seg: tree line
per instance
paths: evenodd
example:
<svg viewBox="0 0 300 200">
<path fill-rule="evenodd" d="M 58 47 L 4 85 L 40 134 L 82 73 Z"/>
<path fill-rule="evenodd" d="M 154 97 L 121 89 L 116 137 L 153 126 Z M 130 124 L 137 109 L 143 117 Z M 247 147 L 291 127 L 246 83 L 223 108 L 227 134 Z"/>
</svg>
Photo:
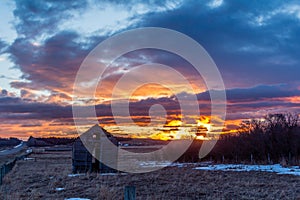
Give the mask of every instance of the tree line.
<svg viewBox="0 0 300 200">
<path fill-rule="evenodd" d="M 300 165 L 300 123 L 299 114 L 283 113 L 285 114 L 270 114 L 261 119 L 254 119 L 247 121 L 243 121 L 235 133 L 221 135 L 217 143 L 211 152 L 203 160 L 210 160 L 219 163 L 256 163 L 267 164 L 278 163 L 292 165 Z M 190 148 L 180 157 L 178 161 L 187 162 L 195 162 L 199 161 L 198 153 L 202 143 L 202 141 L 194 141 Z"/>
<path fill-rule="evenodd" d="M 216 146 L 210 154 L 210 157 L 216 161 L 225 161 L 238 162 L 249 161 L 253 163 L 280 163 L 292 165 L 295 164 L 299 164 L 300 156 L 300 135 L 299 114 L 284 113 L 286 114 L 270 114 L 259 120 L 255 119 L 243 122 L 238 129 L 237 133 L 222 135 L 221 136 Z"/>
<path fill-rule="evenodd" d="M 16 138 L 11 137 L 9 138 L 0 138 L 0 148 L 3 147 L 12 147 L 17 145 L 20 144 L 21 140 L 20 140 Z"/>
</svg>

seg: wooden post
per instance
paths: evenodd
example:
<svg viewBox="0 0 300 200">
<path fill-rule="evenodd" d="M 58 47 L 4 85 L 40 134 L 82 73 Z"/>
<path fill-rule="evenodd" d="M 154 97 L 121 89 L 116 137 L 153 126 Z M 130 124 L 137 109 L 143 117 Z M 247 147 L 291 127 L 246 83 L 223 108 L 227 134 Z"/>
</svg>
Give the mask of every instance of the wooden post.
<svg viewBox="0 0 300 200">
<path fill-rule="evenodd" d="M 0 186 L 2 183 L 2 165 L 0 168 Z"/>
<path fill-rule="evenodd" d="M 4 166 L 3 176 L 5 176 L 6 175 L 8 170 L 7 169 L 7 165 L 5 163 L 4 165 L 3 168 Z"/>
<path fill-rule="evenodd" d="M 267 154 L 268 160 L 268 164 L 271 164 L 270 154 L 269 153 Z"/>
<path fill-rule="evenodd" d="M 136 190 L 135 186 L 125 186 L 124 191 L 124 200 L 135 200 L 136 198 Z"/>
</svg>

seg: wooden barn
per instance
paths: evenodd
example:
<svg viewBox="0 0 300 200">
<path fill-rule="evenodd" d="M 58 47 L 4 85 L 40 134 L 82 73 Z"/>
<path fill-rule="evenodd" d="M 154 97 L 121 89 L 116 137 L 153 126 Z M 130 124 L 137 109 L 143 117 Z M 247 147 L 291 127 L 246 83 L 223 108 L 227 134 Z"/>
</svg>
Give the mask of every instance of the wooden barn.
<svg viewBox="0 0 300 200">
<path fill-rule="evenodd" d="M 114 136 L 98 125 L 95 125 L 83 134 L 77 139 L 75 141 L 72 148 L 72 169 L 73 173 L 99 172 L 100 173 L 115 173 L 118 171 L 116 170 L 118 155 L 118 141 Z M 100 160 L 104 159 L 108 162 L 110 166 L 115 166 L 112 168 L 100 162 L 97 158 L 101 158 Z M 115 145 L 106 145 L 110 142 Z M 102 129 L 104 135 L 100 133 Z"/>
</svg>

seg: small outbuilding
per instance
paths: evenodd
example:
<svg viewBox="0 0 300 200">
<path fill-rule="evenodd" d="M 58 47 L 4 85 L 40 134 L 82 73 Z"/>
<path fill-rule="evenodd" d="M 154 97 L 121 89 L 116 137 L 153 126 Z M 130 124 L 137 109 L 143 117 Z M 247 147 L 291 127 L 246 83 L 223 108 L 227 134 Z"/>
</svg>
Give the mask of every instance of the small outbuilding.
<svg viewBox="0 0 300 200">
<path fill-rule="evenodd" d="M 72 169 L 73 173 L 99 172 L 100 173 L 117 173 L 118 146 L 118 140 L 110 133 L 98 125 L 95 125 L 76 139 L 73 145 L 72 150 Z M 106 163 L 109 163 L 109 166 L 99 161 L 100 160 L 106 160 Z M 108 142 L 111 142 L 108 146 Z M 109 167 L 113 165 L 115 167 Z"/>
</svg>

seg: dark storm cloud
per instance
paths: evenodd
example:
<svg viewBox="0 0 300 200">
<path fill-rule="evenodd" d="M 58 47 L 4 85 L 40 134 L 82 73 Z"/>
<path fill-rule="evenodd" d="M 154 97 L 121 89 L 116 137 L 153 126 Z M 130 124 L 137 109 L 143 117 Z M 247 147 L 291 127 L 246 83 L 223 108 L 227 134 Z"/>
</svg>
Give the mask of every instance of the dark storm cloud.
<svg viewBox="0 0 300 200">
<path fill-rule="evenodd" d="M 225 84 L 230 87 L 245 86 L 252 86 L 256 84 L 271 84 L 298 81 L 300 71 L 299 64 L 300 51 L 299 40 L 300 26 L 295 25 L 300 22 L 296 15 L 283 10 L 285 6 L 296 2 L 268 1 L 263 3 L 256 1 L 225 1 L 221 6 L 216 8 L 211 8 L 206 4 L 209 2 L 197 1 L 189 1 L 179 8 L 169 12 L 160 13 L 153 15 L 149 14 L 144 20 L 142 26 L 155 26 L 169 28 L 182 32 L 193 38 L 205 47 L 217 64 L 225 80 Z M 262 25 L 258 23 L 260 15 L 266 20 Z"/>
<path fill-rule="evenodd" d="M 82 61 L 89 51 L 91 47 L 87 49 L 86 44 L 79 41 L 79 35 L 73 32 L 63 31 L 49 38 L 40 46 L 35 46 L 30 42 L 24 38 L 19 38 L 10 46 L 9 50 L 12 59 L 22 72 L 23 74 L 22 78 L 31 81 L 29 82 L 12 82 L 11 85 L 16 88 L 25 88 L 54 91 L 58 89 L 61 90 L 68 90 L 70 91 L 77 71 Z"/>
<path fill-rule="evenodd" d="M 8 91 L 4 89 L 3 89 L 1 90 L 0 91 L 0 97 L 4 97 L 8 95 Z"/>
<path fill-rule="evenodd" d="M 248 101 L 257 101 L 267 99 L 278 98 L 291 97 L 296 96 L 300 96 L 300 90 L 294 89 L 290 89 L 288 85 L 261 85 L 256 87 L 243 89 L 240 88 L 228 90 L 227 93 L 228 100 L 231 102 Z"/>
<path fill-rule="evenodd" d="M 44 1 L 37 1 L 16 1 L 16 6 L 14 13 L 16 20 L 14 24 L 18 34 L 18 38 L 8 47 L 7 51 L 16 68 L 19 68 L 22 73 L 21 79 L 26 81 L 12 81 L 10 86 L 22 90 L 24 96 L 24 91 L 33 90 L 46 90 L 53 94 L 51 98 L 59 92 L 66 96 L 64 93 L 70 93 L 72 90 L 72 85 L 77 71 L 82 61 L 95 44 L 102 40 L 95 36 L 88 38 L 84 38 L 75 31 L 69 31 L 67 26 L 64 31 L 57 28 L 63 20 L 67 20 L 72 17 L 72 12 L 83 12 L 87 7 L 87 1 L 80 0 L 75 2 L 71 1 L 54 1 L 50 0 Z"/>
<path fill-rule="evenodd" d="M 70 12 L 73 10 L 80 10 L 84 9 L 87 5 L 86 0 L 72 1 L 65 0 L 61 1 L 46 0 L 46 1 L 33 0 L 31 1 L 15 1 L 16 5 L 16 9 L 14 11 L 14 15 L 18 20 L 16 24 L 15 24 L 17 32 L 22 35 L 25 35 L 25 37 L 35 38 L 37 36 L 47 33 L 55 33 L 57 26 L 62 19 L 66 19 L 70 17 Z"/>
<path fill-rule="evenodd" d="M 153 26 L 170 28 L 184 33 L 192 37 L 206 48 L 216 62 L 225 81 L 225 85 L 230 88 L 245 86 L 249 87 L 259 84 L 272 84 L 298 81 L 300 49 L 299 44 L 299 37 L 300 27 L 295 25 L 298 19 L 293 15 L 281 13 L 277 10 L 281 9 L 288 3 L 269 1 L 263 4 L 255 1 L 241 1 L 237 2 L 225 1 L 221 6 L 214 8 L 209 7 L 207 1 L 189 1 L 184 2 L 179 6 L 167 12 L 151 13 L 140 17 L 142 22 L 138 23 L 134 27 Z M 98 37 L 88 38 L 86 43 L 79 41 L 83 38 L 79 33 L 68 31 L 57 32 L 57 25 L 62 18 L 69 17 L 71 11 L 86 10 L 88 6 L 85 1 L 75 2 L 50 2 L 31 1 L 29 2 L 17 2 L 14 13 L 19 19 L 16 25 L 19 33 L 25 36 L 16 40 L 10 48 L 13 60 L 24 74 L 22 78 L 27 79 L 30 83 L 15 82 L 11 85 L 18 88 L 29 87 L 27 88 L 54 90 L 52 88 L 61 88 L 68 89 L 73 81 L 76 72 L 82 60 L 92 48 L 103 39 Z M 153 58 L 154 62 L 159 59 L 166 63 L 174 66 L 181 72 L 187 71 L 187 64 L 167 54 L 160 54 L 159 58 Z M 156 6 L 166 5 L 173 1 L 156 1 L 136 2 L 131 4 L 120 1 L 104 2 L 126 7 L 129 9 L 138 3 L 142 3 L 152 9 Z M 36 35 L 42 34 L 46 35 L 53 31 L 41 46 L 32 46 L 31 39 Z M 263 25 L 258 25 L 257 19 L 260 15 L 266 18 Z M 278 14 L 271 14 L 276 10 Z"/>
<path fill-rule="evenodd" d="M 41 120 L 66 120 L 73 121 L 72 106 L 66 106 L 53 103 L 45 103 L 34 101 L 28 99 L 24 99 L 17 97 L 10 97 L 6 96 L 2 97 L 0 94 L 0 118 L 3 120 L 7 119 L 24 120 L 36 119 Z M 96 109 L 98 116 L 111 116 L 110 106 L 106 105 L 96 105 Z M 87 107 L 83 107 L 84 110 Z M 86 117 L 91 117 L 90 115 Z"/>
<path fill-rule="evenodd" d="M 146 9 L 147 11 L 148 9 L 149 13 L 153 13 L 157 11 L 158 10 L 170 9 L 174 9 L 182 4 L 183 1 L 177 0 L 126 0 L 128 1 L 120 0 L 102 0 L 101 2 L 97 1 L 94 2 L 97 4 L 101 4 L 106 3 L 113 4 L 117 6 L 122 6 L 126 8 L 131 11 L 136 9 L 138 6 L 140 10 L 137 11 L 141 12 L 145 12 Z M 188 3 L 188 1 L 185 2 Z"/>
<path fill-rule="evenodd" d="M 227 101 L 230 103 L 243 102 L 255 101 L 272 99 L 273 98 L 282 98 L 287 97 L 300 96 L 300 90 L 299 90 L 295 88 L 291 89 L 291 86 L 284 84 L 280 85 L 260 85 L 255 87 L 249 88 L 238 88 L 230 89 L 226 90 L 226 95 Z M 203 100 L 210 100 L 210 98 L 209 91 L 206 91 L 197 95 L 197 96 L 200 101 Z M 219 93 L 216 91 L 211 91 L 217 93 Z"/>
<path fill-rule="evenodd" d="M 77 71 L 82 61 L 95 45 L 102 41 L 106 36 L 100 37 L 96 35 L 87 37 L 75 31 L 69 31 L 67 25 L 62 32 L 60 25 L 62 21 L 66 21 L 74 16 L 74 13 L 86 12 L 96 4 L 106 6 L 109 4 L 116 6 L 123 6 L 130 10 L 131 3 L 119 1 L 88 2 L 83 0 L 74 2 L 66 1 L 61 2 L 51 1 L 32 1 L 28 2 L 16 1 L 16 8 L 13 15 L 17 18 L 15 26 L 19 36 L 10 47 L 9 51 L 12 60 L 15 64 L 20 69 L 23 74 L 21 78 L 27 80 L 23 82 L 11 82 L 12 87 L 20 89 L 48 90 L 55 93 L 58 90 L 62 90 L 67 93 L 71 93 L 71 88 Z M 166 4 L 161 1 L 141 1 L 132 3 L 133 7 L 138 3 L 143 4 L 145 9 L 153 9 L 153 6 L 172 6 L 172 2 L 168 0 Z M 39 43 L 39 39 L 43 40 Z"/>
<path fill-rule="evenodd" d="M 53 103 L 43 103 L 27 99 L 23 99 L 18 97 L 0 97 L 0 119 L 17 119 L 22 120 L 37 119 L 44 120 L 61 119 L 65 120 L 68 119 L 73 120 L 72 106 L 66 106 Z M 145 100 L 138 102 L 134 102 L 130 104 L 130 112 L 132 116 L 148 116 L 150 107 L 155 104 L 160 104 L 164 106 L 168 112 L 169 115 L 173 114 L 177 114 L 179 109 L 178 102 L 168 98 L 162 98 L 158 99 L 151 99 Z M 109 117 L 105 120 L 111 120 L 112 113 L 110 105 L 102 104 L 94 106 L 98 117 Z M 86 106 L 82 106 L 83 112 L 86 108 Z M 27 93 L 23 95 L 27 96 Z M 90 115 L 85 117 L 91 117 Z"/>
<path fill-rule="evenodd" d="M 252 102 L 248 104 L 239 104 L 239 103 L 231 105 L 228 106 L 228 110 L 237 112 L 241 113 L 242 112 L 248 112 L 248 113 L 257 111 L 262 110 L 268 111 L 266 110 L 282 109 L 282 112 L 286 112 L 287 109 L 294 108 L 298 108 L 298 112 L 300 111 L 299 106 L 300 108 L 300 103 L 296 103 L 279 101 L 275 101 L 267 102 L 269 101 L 266 101 L 262 102 Z"/>
<path fill-rule="evenodd" d="M 16 97 L 8 97 L 4 98 L 0 98 L 0 117 L 3 119 L 52 119 L 67 118 L 71 118 L 72 116 L 71 106 L 62 106 L 55 104 L 48 104 L 31 101 L 24 99 L 23 99 Z"/>
<path fill-rule="evenodd" d="M 67 93 L 71 93 L 74 80 L 78 69 L 82 61 L 94 46 L 104 39 L 98 36 L 85 37 L 74 31 L 70 31 L 66 26 L 64 31 L 58 28 L 62 21 L 72 18 L 72 12 L 84 12 L 88 7 L 87 1 L 62 1 L 58 2 L 50 1 L 31 1 L 27 2 L 17 1 L 14 14 L 17 19 L 15 25 L 19 36 L 11 45 L 8 50 L 11 59 L 17 68 L 23 73 L 21 78 L 27 81 L 14 81 L 10 83 L 12 87 L 20 89 L 45 90 L 49 91 L 52 99 L 56 95 L 58 91 L 67 97 Z"/>
</svg>

